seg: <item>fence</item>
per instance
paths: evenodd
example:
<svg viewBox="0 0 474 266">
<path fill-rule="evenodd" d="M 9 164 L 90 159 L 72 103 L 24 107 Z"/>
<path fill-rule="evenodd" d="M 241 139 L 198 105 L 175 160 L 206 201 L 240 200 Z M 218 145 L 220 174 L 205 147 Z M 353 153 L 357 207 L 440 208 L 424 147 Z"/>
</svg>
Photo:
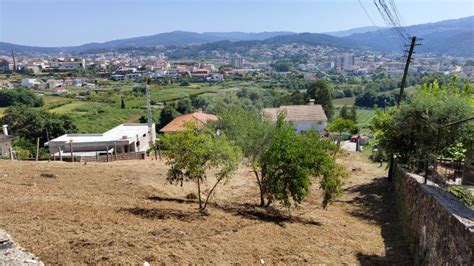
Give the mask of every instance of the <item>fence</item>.
<svg viewBox="0 0 474 266">
<path fill-rule="evenodd" d="M 104 155 L 92 156 L 82 157 L 74 156 L 74 161 L 77 162 L 108 162 L 126 160 L 142 160 L 146 158 L 146 156 L 145 152 L 138 152 L 136 153 L 126 153 L 112 154 Z M 63 158 L 63 161 L 72 162 L 71 158 Z"/>
<path fill-rule="evenodd" d="M 457 161 L 449 159 L 445 159 L 441 158 L 436 161 L 435 168 L 435 172 L 444 178 L 444 179 L 449 180 L 456 181 L 456 179 L 461 178 L 463 177 L 464 167 L 464 161 Z"/>
</svg>

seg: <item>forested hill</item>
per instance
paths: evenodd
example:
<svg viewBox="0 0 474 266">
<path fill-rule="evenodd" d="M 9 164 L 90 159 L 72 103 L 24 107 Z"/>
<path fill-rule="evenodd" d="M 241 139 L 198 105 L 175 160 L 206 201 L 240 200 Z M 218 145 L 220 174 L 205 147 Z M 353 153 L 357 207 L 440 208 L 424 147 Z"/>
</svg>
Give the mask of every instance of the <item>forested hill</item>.
<svg viewBox="0 0 474 266">
<path fill-rule="evenodd" d="M 464 18 L 411 26 L 405 28 L 408 33 L 423 39 L 420 47 L 416 49 L 420 53 L 448 54 L 450 55 L 474 57 L 474 16 Z M 388 52 L 397 52 L 401 50 L 400 44 L 390 29 L 380 29 L 380 30 L 350 35 L 343 38 L 348 41 L 356 41 L 360 44 L 369 47 L 374 50 Z"/>
<path fill-rule="evenodd" d="M 117 40 L 101 43 L 90 43 L 79 46 L 69 47 L 33 47 L 0 42 L 0 54 L 10 54 L 12 49 L 21 54 L 52 54 L 61 52 L 76 53 L 81 53 L 93 50 L 103 51 L 142 47 L 171 46 L 179 46 L 200 45 L 202 49 L 209 49 L 213 47 L 227 51 L 238 51 L 242 49 L 247 49 L 262 44 L 272 44 L 276 45 L 289 44 L 304 44 L 316 46 L 329 46 L 344 49 L 367 49 L 384 52 L 399 52 L 403 50 L 400 43 L 392 33 L 390 29 L 383 28 L 375 31 L 371 28 L 367 28 L 368 32 L 354 34 L 344 37 L 337 37 L 329 34 L 311 33 L 275 32 L 248 33 L 240 32 L 211 32 L 201 33 L 178 31 L 147 36 Z M 423 38 L 422 46 L 416 50 L 421 53 L 447 54 L 459 56 L 474 57 L 474 16 L 458 19 L 417 25 L 406 27 L 407 33 Z"/>
</svg>

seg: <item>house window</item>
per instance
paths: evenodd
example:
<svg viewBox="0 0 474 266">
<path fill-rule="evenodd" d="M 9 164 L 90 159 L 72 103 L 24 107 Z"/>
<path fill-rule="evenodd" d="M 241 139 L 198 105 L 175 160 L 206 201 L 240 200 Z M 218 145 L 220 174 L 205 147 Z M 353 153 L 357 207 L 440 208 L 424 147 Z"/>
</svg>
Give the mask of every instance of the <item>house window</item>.
<svg viewBox="0 0 474 266">
<path fill-rule="evenodd" d="M 318 125 L 322 125 L 322 121 L 318 121 Z"/>
</svg>

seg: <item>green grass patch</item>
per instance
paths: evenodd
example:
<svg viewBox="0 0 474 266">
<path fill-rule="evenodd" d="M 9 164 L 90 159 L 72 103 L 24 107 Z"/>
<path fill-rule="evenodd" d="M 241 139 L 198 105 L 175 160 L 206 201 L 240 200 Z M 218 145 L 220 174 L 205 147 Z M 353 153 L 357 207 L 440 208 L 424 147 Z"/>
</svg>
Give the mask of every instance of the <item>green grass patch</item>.
<svg viewBox="0 0 474 266">
<path fill-rule="evenodd" d="M 347 98 L 343 98 L 335 99 L 332 101 L 334 106 L 337 107 L 341 107 L 345 105 L 350 106 L 354 105 L 356 97 L 345 97 Z"/>
<path fill-rule="evenodd" d="M 64 97 L 56 96 L 42 96 L 41 98 L 43 99 L 44 103 L 44 104 L 43 108 L 47 110 L 53 109 L 59 107 L 73 102 L 75 100 L 73 99 Z"/>
<path fill-rule="evenodd" d="M 84 103 L 81 105 L 77 106 L 73 109 L 68 114 L 73 120 L 81 133 L 102 133 L 120 124 L 132 122 L 138 122 L 139 117 L 146 114 L 145 110 L 137 109 L 121 109 L 114 106 L 101 103 Z"/>
<path fill-rule="evenodd" d="M 363 129 L 367 127 L 370 121 L 375 114 L 375 110 L 373 109 L 357 108 L 357 123 L 360 128 Z M 341 107 L 337 107 L 335 108 L 334 109 L 334 119 L 339 117 Z"/>
<path fill-rule="evenodd" d="M 76 108 L 81 107 L 88 104 L 85 102 L 72 102 L 58 107 L 50 110 L 50 112 L 53 112 L 59 114 L 64 114 L 69 113 L 76 110 Z"/>
</svg>

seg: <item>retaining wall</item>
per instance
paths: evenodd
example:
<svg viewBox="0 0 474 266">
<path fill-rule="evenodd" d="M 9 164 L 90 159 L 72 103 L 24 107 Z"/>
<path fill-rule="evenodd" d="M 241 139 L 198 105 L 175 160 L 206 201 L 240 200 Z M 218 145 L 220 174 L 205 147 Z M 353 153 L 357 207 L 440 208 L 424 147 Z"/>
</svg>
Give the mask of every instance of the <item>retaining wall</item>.
<svg viewBox="0 0 474 266">
<path fill-rule="evenodd" d="M 400 167 L 395 170 L 394 184 L 396 196 L 398 216 L 402 228 L 402 232 L 414 257 L 414 260 L 417 265 L 474 265 L 474 211 L 466 206 L 456 198 L 433 183 L 423 184 L 424 178 L 414 174 L 409 173 Z"/>
</svg>

